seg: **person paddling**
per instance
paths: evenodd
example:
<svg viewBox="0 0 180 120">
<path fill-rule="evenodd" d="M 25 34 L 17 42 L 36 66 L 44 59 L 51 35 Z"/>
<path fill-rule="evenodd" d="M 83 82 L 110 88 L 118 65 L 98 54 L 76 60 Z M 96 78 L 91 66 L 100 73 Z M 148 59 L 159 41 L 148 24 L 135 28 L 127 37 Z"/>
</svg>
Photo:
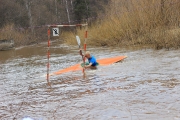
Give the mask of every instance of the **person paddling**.
<svg viewBox="0 0 180 120">
<path fill-rule="evenodd" d="M 87 68 L 96 69 L 98 64 L 95 57 L 91 55 L 89 51 L 86 51 L 85 55 L 82 54 L 82 50 L 80 50 L 80 55 L 84 57 L 82 58 L 86 57 L 88 60 L 88 64 L 85 63 L 85 66 L 83 67 Z"/>
</svg>

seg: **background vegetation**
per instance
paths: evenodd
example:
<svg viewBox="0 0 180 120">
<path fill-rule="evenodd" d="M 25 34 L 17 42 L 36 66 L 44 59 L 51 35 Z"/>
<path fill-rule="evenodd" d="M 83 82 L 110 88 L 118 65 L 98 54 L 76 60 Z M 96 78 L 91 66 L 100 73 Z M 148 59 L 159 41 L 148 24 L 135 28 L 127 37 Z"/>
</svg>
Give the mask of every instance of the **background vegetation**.
<svg viewBox="0 0 180 120">
<path fill-rule="evenodd" d="M 14 39 L 15 41 L 16 46 L 23 45 L 33 44 L 36 43 L 43 41 L 47 41 L 47 25 L 62 24 L 69 24 L 84 23 L 88 17 L 92 19 L 88 22 L 95 21 L 97 18 L 97 16 L 105 12 L 104 7 L 108 4 L 108 0 L 53 0 L 0 0 L 0 16 L 1 14 L 0 21 L 0 40 L 3 39 Z"/>
<path fill-rule="evenodd" d="M 106 46 L 135 46 L 144 45 L 152 47 L 156 49 L 160 49 L 165 48 L 169 49 L 172 48 L 180 48 L 180 1 L 178 0 L 137 0 L 111 0 L 110 7 L 108 7 L 106 12 L 106 16 L 102 16 L 97 20 L 95 24 L 91 25 L 88 30 L 89 31 L 88 42 L 89 45 Z M 71 35 L 65 35 L 69 37 L 64 37 L 68 43 L 73 43 L 72 41 L 74 37 L 72 33 Z M 84 36 L 84 30 L 79 29 L 77 33 L 82 39 Z"/>
<path fill-rule="evenodd" d="M 153 47 L 157 49 L 167 48 L 167 49 L 180 47 L 180 0 L 112 0 L 12 0 L 0 0 L 0 39 L 8 39 L 12 38 L 15 39 L 16 45 L 24 45 L 37 43 L 43 41 L 47 41 L 47 25 L 52 24 L 65 24 L 88 23 L 88 38 L 87 45 L 108 46 L 126 46 L 147 45 Z M 68 30 L 63 28 L 60 38 L 64 40 L 67 44 L 77 44 L 75 40 L 75 36 L 79 35 L 82 41 L 84 40 L 84 34 L 85 30 L 84 28 L 68 29 Z"/>
</svg>

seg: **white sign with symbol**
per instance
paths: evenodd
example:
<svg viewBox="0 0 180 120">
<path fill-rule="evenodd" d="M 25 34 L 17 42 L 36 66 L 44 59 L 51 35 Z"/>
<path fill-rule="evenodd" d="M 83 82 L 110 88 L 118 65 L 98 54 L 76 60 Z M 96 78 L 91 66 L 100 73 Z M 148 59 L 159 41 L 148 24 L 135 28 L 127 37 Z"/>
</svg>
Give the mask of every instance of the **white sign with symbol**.
<svg viewBox="0 0 180 120">
<path fill-rule="evenodd" d="M 52 28 L 53 34 L 53 36 L 59 36 L 59 28 Z"/>
</svg>

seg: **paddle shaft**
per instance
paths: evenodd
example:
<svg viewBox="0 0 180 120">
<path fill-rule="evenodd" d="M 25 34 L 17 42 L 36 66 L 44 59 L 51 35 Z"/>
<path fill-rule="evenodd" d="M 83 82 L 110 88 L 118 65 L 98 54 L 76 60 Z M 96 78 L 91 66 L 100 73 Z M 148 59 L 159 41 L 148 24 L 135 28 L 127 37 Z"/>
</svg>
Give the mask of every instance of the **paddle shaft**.
<svg viewBox="0 0 180 120">
<path fill-rule="evenodd" d="M 81 48 L 81 42 L 79 36 L 76 36 L 76 39 L 79 47 L 80 53 L 80 54 L 82 57 L 83 62 L 85 65 L 85 58 L 83 56 Z M 83 74 L 85 71 L 85 67 L 83 67 Z"/>
</svg>

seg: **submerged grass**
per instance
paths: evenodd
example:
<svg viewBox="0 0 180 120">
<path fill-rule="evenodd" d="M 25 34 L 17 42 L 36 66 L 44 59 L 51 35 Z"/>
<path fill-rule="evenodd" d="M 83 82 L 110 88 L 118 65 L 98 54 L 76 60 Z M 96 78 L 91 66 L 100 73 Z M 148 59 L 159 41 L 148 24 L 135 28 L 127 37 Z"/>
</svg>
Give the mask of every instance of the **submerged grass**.
<svg viewBox="0 0 180 120">
<path fill-rule="evenodd" d="M 165 48 L 169 49 L 174 48 L 178 49 L 180 46 L 180 13 L 177 11 L 180 11 L 180 1 L 176 0 L 173 1 L 169 0 L 145 0 L 141 1 L 133 0 L 123 0 L 119 1 L 115 0 L 111 0 L 111 4 L 110 8 L 107 12 L 107 16 L 100 19 L 95 23 L 88 28 L 88 39 L 87 44 L 97 46 L 128 46 L 147 45 L 151 46 L 156 49 L 160 49 Z M 75 35 L 79 35 L 81 39 L 84 39 L 84 35 L 85 29 L 77 29 L 76 33 L 64 33 L 62 37 L 68 44 L 77 44 L 75 40 Z"/>
</svg>

